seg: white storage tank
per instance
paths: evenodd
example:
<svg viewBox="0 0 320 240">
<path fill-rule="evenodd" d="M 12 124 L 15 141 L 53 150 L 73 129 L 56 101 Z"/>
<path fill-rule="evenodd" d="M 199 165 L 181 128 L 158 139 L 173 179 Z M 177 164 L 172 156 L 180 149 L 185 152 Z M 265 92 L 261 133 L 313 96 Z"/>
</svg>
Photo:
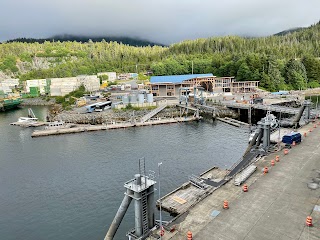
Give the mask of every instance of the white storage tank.
<svg viewBox="0 0 320 240">
<path fill-rule="evenodd" d="M 153 101 L 153 94 L 149 93 L 148 95 L 147 93 L 147 101 L 148 103 L 152 103 Z"/>
<path fill-rule="evenodd" d="M 129 102 L 129 96 L 128 95 L 124 95 L 123 97 L 122 95 L 122 101 L 124 104 L 128 104 Z"/>
<path fill-rule="evenodd" d="M 144 103 L 144 94 L 138 94 L 138 101 L 140 104 Z"/>
<path fill-rule="evenodd" d="M 130 97 L 129 101 L 130 99 L 130 103 L 136 103 L 137 101 L 137 96 L 134 94 L 133 94 L 128 97 Z"/>
</svg>

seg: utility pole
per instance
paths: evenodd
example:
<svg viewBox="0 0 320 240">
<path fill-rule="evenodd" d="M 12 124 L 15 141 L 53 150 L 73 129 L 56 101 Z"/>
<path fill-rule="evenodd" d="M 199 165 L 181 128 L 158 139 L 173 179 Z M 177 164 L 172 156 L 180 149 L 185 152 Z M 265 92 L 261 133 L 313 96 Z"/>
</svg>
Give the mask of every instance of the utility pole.
<svg viewBox="0 0 320 240">
<path fill-rule="evenodd" d="M 160 232 L 162 232 L 162 221 L 161 206 L 161 188 L 160 181 L 161 173 L 160 168 L 161 170 L 160 166 L 162 165 L 162 162 L 160 162 L 159 164 L 158 162 L 158 167 L 159 173 L 158 171 L 159 176 L 158 174 L 159 180 L 159 193 L 158 191 L 159 195 L 159 209 L 160 213 L 159 215 L 160 221 Z M 162 239 L 161 233 L 160 235 L 160 240 Z"/>
<path fill-rule="evenodd" d="M 193 63 L 193 59 L 192 62 L 192 76 L 193 74 L 193 70 L 194 66 Z"/>
</svg>

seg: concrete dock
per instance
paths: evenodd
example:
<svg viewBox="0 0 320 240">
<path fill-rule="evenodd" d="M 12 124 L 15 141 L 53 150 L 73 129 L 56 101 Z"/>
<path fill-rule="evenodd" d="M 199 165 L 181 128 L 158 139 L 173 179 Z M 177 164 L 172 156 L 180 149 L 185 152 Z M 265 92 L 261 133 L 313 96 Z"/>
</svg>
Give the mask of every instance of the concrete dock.
<svg viewBox="0 0 320 240">
<path fill-rule="evenodd" d="M 302 133 L 307 132 L 307 137 L 303 139 L 302 143 L 289 150 L 289 154 L 285 156 L 283 152 L 275 152 L 254 163 L 259 168 L 246 182 L 249 188 L 249 192 L 243 192 L 241 187 L 234 185 L 232 180 L 217 190 L 194 207 L 190 209 L 186 216 L 182 216 L 173 222 L 178 230 L 173 234 L 168 234 L 167 238 L 164 235 L 163 239 L 185 239 L 189 230 L 193 233 L 193 240 L 201 239 L 238 240 L 238 239 L 255 240 L 294 239 L 305 240 L 320 239 L 320 188 L 313 190 L 308 187 L 308 183 L 319 180 L 320 176 L 320 134 L 320 127 L 313 128 L 313 125 L 309 124 L 299 131 Z M 313 227 L 307 227 L 305 223 L 307 216 L 312 216 L 313 220 Z M 276 162 L 276 166 L 271 166 L 270 162 L 276 155 L 280 155 L 280 162 Z M 223 209 L 223 200 L 229 200 L 229 209 Z M 263 175 L 262 169 L 267 166 L 269 169 L 269 173 Z M 312 132 L 308 131 L 312 128 Z"/>
<path fill-rule="evenodd" d="M 200 118 L 192 117 L 178 117 L 180 118 L 160 119 L 152 120 L 145 122 L 124 122 L 111 124 L 97 125 L 78 125 L 74 127 L 70 128 L 65 127 L 40 130 L 36 130 L 32 133 L 31 137 L 37 137 L 55 135 L 86 132 L 103 130 L 116 129 L 134 127 L 147 126 L 165 124 L 184 122 L 193 121 L 197 120 Z"/>
</svg>

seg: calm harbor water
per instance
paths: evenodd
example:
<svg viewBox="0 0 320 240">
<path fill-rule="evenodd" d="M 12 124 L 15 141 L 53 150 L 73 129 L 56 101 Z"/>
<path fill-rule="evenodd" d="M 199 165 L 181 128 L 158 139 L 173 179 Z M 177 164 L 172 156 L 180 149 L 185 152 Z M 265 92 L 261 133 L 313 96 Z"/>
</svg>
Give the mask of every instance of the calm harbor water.
<svg viewBox="0 0 320 240">
<path fill-rule="evenodd" d="M 71 240 L 103 239 L 114 216 L 122 200 L 124 191 L 123 183 L 133 178 L 134 174 L 138 172 L 138 158 L 145 157 L 147 170 L 157 171 L 157 164 L 162 161 L 161 172 L 161 193 L 165 194 L 187 181 L 189 174 L 199 174 L 213 166 L 228 168 L 241 157 L 247 145 L 248 134 L 247 129 L 239 129 L 219 122 L 213 123 L 190 123 L 165 125 L 117 130 L 38 138 L 32 139 L 30 135 L 34 129 L 9 126 L 10 122 L 16 121 L 19 117 L 27 115 L 27 108 L 6 112 L 0 114 L 0 239 L 13 240 L 17 239 L 32 240 L 46 239 L 51 240 Z M 125 239 L 125 232 L 134 226 L 133 205 L 128 211 L 116 235 L 116 239 Z M 33 107 L 35 114 L 43 120 L 46 115 L 46 107 Z"/>
</svg>

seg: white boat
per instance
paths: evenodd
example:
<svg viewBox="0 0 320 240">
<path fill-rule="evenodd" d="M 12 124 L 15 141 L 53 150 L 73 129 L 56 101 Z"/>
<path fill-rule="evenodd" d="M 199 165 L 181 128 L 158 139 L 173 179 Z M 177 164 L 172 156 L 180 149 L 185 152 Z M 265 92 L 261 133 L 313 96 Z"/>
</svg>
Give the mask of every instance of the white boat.
<svg viewBox="0 0 320 240">
<path fill-rule="evenodd" d="M 38 118 L 34 118 L 24 117 L 20 117 L 18 120 L 19 123 L 34 123 L 38 121 Z"/>
</svg>

